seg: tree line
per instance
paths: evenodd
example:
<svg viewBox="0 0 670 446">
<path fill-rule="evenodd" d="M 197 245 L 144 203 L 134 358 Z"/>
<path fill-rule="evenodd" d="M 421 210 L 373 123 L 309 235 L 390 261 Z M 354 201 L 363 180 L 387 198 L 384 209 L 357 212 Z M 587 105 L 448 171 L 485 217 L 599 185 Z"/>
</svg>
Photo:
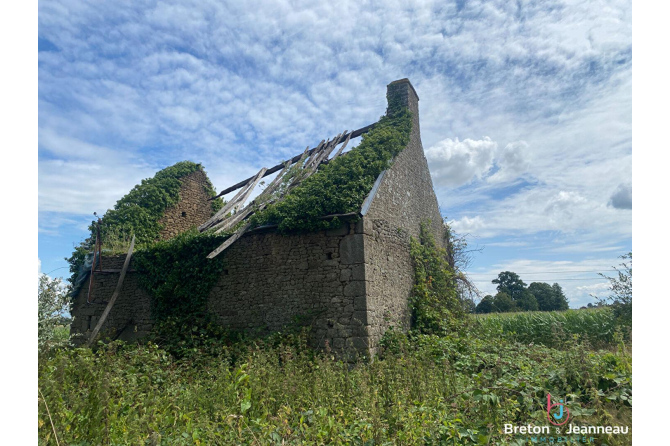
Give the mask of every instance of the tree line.
<svg viewBox="0 0 670 446">
<path fill-rule="evenodd" d="M 556 282 L 552 285 L 542 282 L 534 282 L 528 285 L 522 281 L 518 274 L 510 271 L 504 271 L 499 273 L 496 279 L 491 282 L 497 285 L 497 292 L 496 296 L 486 295 L 475 308 L 476 313 L 508 312 L 523 311 L 560 311 L 569 309 L 568 301 L 560 285 Z"/>
</svg>

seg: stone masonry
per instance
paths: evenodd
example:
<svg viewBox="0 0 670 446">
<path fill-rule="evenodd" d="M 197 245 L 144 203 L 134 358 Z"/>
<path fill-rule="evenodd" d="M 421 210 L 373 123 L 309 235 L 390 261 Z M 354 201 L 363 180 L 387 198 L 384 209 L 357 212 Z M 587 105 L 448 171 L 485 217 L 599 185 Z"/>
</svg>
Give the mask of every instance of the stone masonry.
<svg viewBox="0 0 670 446">
<path fill-rule="evenodd" d="M 160 233 L 160 238 L 164 240 L 169 239 L 180 233 L 184 232 L 193 227 L 197 227 L 211 217 L 212 211 L 211 202 L 207 201 L 210 197 L 206 191 L 207 184 L 208 180 L 206 174 L 202 170 L 198 170 L 182 178 L 181 177 L 180 201 L 174 206 L 168 208 L 163 216 L 158 222 L 164 226 Z"/>
<path fill-rule="evenodd" d="M 408 300 L 415 281 L 409 247 L 411 237 L 418 237 L 421 221 L 430 220 L 438 243 L 442 243 L 443 225 L 420 138 L 418 96 L 408 79 L 389 84 L 387 95 L 399 97 L 411 109 L 413 122 L 409 144 L 379 177 L 364 204 L 356 221 L 345 221 L 339 229 L 307 234 L 282 235 L 269 228 L 252 231 L 243 236 L 223 253 L 224 271 L 208 297 L 207 308 L 221 324 L 232 329 L 265 332 L 277 330 L 299 319 L 312 327 L 312 344 L 348 356 L 353 354 L 374 355 L 385 331 L 391 328 L 406 330 L 411 322 Z M 130 339 L 144 337 L 151 329 L 150 298 L 139 289 L 132 270 L 126 278 L 122 293 L 103 329 L 121 331 L 120 337 Z M 103 311 L 105 305 L 86 304 L 86 283 L 75 306 L 73 332 L 86 332 Z M 96 276 L 94 285 L 96 300 L 104 302 L 110 297 L 119 274 Z M 165 218 L 168 223 L 179 221 L 180 212 L 194 212 L 195 207 L 181 209 L 177 206 L 175 212 Z"/>
</svg>

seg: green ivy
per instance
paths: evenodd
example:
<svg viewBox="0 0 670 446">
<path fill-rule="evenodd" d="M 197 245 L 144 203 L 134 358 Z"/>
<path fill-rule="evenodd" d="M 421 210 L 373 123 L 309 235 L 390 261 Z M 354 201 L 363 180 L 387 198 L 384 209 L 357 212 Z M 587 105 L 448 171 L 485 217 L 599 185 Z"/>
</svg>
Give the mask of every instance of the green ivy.
<svg viewBox="0 0 670 446">
<path fill-rule="evenodd" d="M 196 171 L 204 171 L 202 165 L 187 161 L 182 161 L 160 171 L 152 178 L 142 180 L 141 184 L 137 185 L 126 195 L 117 202 L 114 209 L 108 210 L 102 219 L 101 230 L 103 239 L 121 234 L 134 234 L 138 245 L 150 244 L 158 239 L 162 227 L 159 222 L 168 208 L 177 204 L 180 200 L 181 179 Z M 212 200 L 212 213 L 216 212 L 222 205 L 221 200 Z M 215 192 L 209 180 L 207 180 L 207 195 L 214 196 Z"/>
<path fill-rule="evenodd" d="M 208 294 L 221 275 L 223 268 L 222 255 L 208 260 L 207 255 L 223 243 L 230 235 L 200 234 L 195 228 L 168 240 L 160 241 L 134 254 L 134 265 L 137 272 L 139 284 L 152 295 L 152 315 L 157 322 L 171 317 L 188 314 L 200 314 L 206 312 L 206 302 Z"/>
<path fill-rule="evenodd" d="M 217 235 L 206 233 L 201 234 L 195 228 L 169 240 L 157 242 L 137 252 L 134 259 L 139 285 L 147 291 L 151 297 L 155 334 L 169 350 L 180 355 L 180 352 L 208 339 L 222 335 L 220 328 L 206 311 L 207 299 L 210 292 L 221 276 L 224 266 L 222 256 L 208 260 L 207 255 L 227 239 L 229 234 Z"/>
<path fill-rule="evenodd" d="M 280 233 L 315 231 L 339 227 L 340 221 L 336 218 L 329 221 L 319 218 L 327 215 L 353 213 L 360 210 L 362 204 L 380 173 L 388 168 L 393 158 L 399 154 L 408 143 L 411 129 L 411 115 L 407 107 L 401 108 L 397 105 L 389 116 L 383 116 L 372 130 L 363 136 L 361 143 L 345 156 L 337 157 L 325 165 L 286 195 L 283 200 L 272 204 L 251 218 L 251 222 L 254 227 L 270 224 L 277 224 Z"/>
<path fill-rule="evenodd" d="M 113 249 L 123 246 L 122 252 L 126 250 L 133 233 L 136 238 L 136 250 L 150 245 L 158 239 L 162 226 L 159 221 L 169 207 L 176 205 L 180 199 L 181 179 L 194 172 L 199 171 L 204 172 L 203 166 L 189 161 L 183 161 L 159 171 L 153 178 L 145 179 L 117 202 L 113 209 L 108 210 L 101 220 L 101 233 L 104 248 Z M 75 283 L 81 266 L 87 254 L 92 251 L 95 241 L 95 227 L 92 223 L 89 227 L 90 236 L 74 249 L 72 256 L 66 259 L 70 265 L 71 276 L 68 280 L 71 284 Z M 212 214 L 222 208 L 222 199 L 211 200 Z M 208 178 L 206 184 L 206 193 L 211 196 L 215 196 L 215 191 Z"/>
<path fill-rule="evenodd" d="M 463 318 L 463 306 L 458 297 L 456 279 L 457 275 L 450 263 L 447 249 L 439 247 L 436 243 L 434 235 L 430 229 L 430 221 L 421 223 L 419 241 L 411 237 L 410 244 L 410 254 L 413 262 L 415 275 L 415 282 L 410 299 L 410 307 L 412 311 L 413 327 L 423 333 L 444 334 L 451 327 Z M 450 234 L 448 226 L 445 233 Z"/>
</svg>

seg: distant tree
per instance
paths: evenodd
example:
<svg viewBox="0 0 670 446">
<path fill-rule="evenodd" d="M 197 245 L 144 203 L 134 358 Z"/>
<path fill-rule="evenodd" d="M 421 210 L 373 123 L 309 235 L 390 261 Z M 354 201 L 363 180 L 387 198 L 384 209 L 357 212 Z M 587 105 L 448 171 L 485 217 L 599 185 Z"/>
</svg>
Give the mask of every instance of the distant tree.
<svg viewBox="0 0 670 446">
<path fill-rule="evenodd" d="M 561 287 L 557 282 L 552 285 L 552 289 L 554 293 L 554 309 L 557 311 L 563 311 L 569 309 L 569 304 L 568 300 L 563 291 Z"/>
<path fill-rule="evenodd" d="M 476 305 L 473 299 L 474 298 L 472 298 L 468 296 L 464 296 L 463 298 L 462 296 L 462 302 L 463 308 L 466 313 L 475 313 L 476 311 Z"/>
<path fill-rule="evenodd" d="M 496 294 L 493 300 L 493 307 L 495 312 L 508 312 L 517 311 L 517 307 L 516 304 L 510 295 L 505 292 L 500 292 Z"/>
<path fill-rule="evenodd" d="M 526 285 L 515 272 L 508 271 L 499 272 L 497 279 L 492 280 L 492 283 L 497 284 L 497 291 L 502 292 L 507 294 L 515 301 L 521 298 L 524 290 L 526 289 Z"/>
<path fill-rule="evenodd" d="M 528 286 L 528 291 L 531 292 L 537 301 L 539 311 L 560 311 L 567 310 L 569 307 L 567 299 L 562 289 L 558 283 L 556 283 L 552 286 L 547 283 L 533 282 Z"/>
<path fill-rule="evenodd" d="M 524 289 L 520 296 L 516 301 L 516 305 L 519 310 L 526 311 L 537 311 L 539 308 L 538 303 L 536 299 L 532 293 L 528 289 Z"/>
<path fill-rule="evenodd" d="M 536 300 L 540 311 L 551 311 L 555 310 L 555 292 L 551 285 L 547 283 L 534 282 L 529 285 L 528 290 L 531 294 L 532 293 Z"/>
<path fill-rule="evenodd" d="M 483 314 L 490 313 L 495 311 L 493 304 L 494 298 L 490 295 L 486 295 L 477 305 L 475 309 L 475 313 Z"/>
</svg>

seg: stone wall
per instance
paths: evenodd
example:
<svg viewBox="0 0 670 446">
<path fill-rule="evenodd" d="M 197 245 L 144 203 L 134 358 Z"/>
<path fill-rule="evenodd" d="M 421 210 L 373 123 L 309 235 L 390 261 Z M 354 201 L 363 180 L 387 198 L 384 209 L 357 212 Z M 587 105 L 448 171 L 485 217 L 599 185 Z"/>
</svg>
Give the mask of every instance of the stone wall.
<svg viewBox="0 0 670 446">
<path fill-rule="evenodd" d="M 101 338 L 120 339 L 127 341 L 144 337 L 150 333 L 153 325 L 150 296 L 139 285 L 131 260 L 121 291 L 101 330 Z M 90 278 L 84 283 L 73 304 L 72 310 L 73 320 L 71 328 L 75 344 L 80 345 L 86 341 L 99 320 L 117 285 L 121 271 L 126 255 L 102 256 L 101 263 L 104 271 L 118 271 L 116 272 L 94 273 L 91 304 L 87 302 Z"/>
<path fill-rule="evenodd" d="M 164 227 L 160 233 L 160 238 L 164 240 L 169 239 L 180 233 L 184 232 L 203 223 L 211 217 L 212 213 L 211 202 L 207 201 L 210 197 L 206 191 L 207 183 L 207 175 L 202 171 L 198 170 L 182 178 L 181 179 L 180 201 L 174 206 L 167 209 L 159 221 Z"/>
<path fill-rule="evenodd" d="M 442 245 L 443 224 L 420 137 L 418 98 L 408 79 L 392 82 L 388 87 L 387 97 L 397 95 L 412 111 L 412 129 L 408 145 L 394 160 L 392 165 L 383 175 L 364 218 L 365 256 L 365 277 L 367 285 L 367 331 L 371 354 L 376 352 L 379 340 L 386 330 L 392 327 L 403 330 L 409 328 L 410 316 L 408 301 L 414 282 L 413 268 L 410 255 L 409 237 L 419 238 L 421 221 L 430 220 L 438 244 Z"/>
<path fill-rule="evenodd" d="M 246 330 L 259 333 L 279 330 L 298 319 L 313 328 L 312 344 L 324 348 L 329 348 L 341 353 L 365 350 L 365 293 L 363 245 L 362 234 L 356 234 L 357 224 L 345 222 L 340 229 L 300 235 L 281 235 L 271 231 L 249 233 L 240 239 L 222 254 L 225 267 L 223 275 L 209 295 L 208 308 L 224 326 L 238 330 Z"/>
</svg>

